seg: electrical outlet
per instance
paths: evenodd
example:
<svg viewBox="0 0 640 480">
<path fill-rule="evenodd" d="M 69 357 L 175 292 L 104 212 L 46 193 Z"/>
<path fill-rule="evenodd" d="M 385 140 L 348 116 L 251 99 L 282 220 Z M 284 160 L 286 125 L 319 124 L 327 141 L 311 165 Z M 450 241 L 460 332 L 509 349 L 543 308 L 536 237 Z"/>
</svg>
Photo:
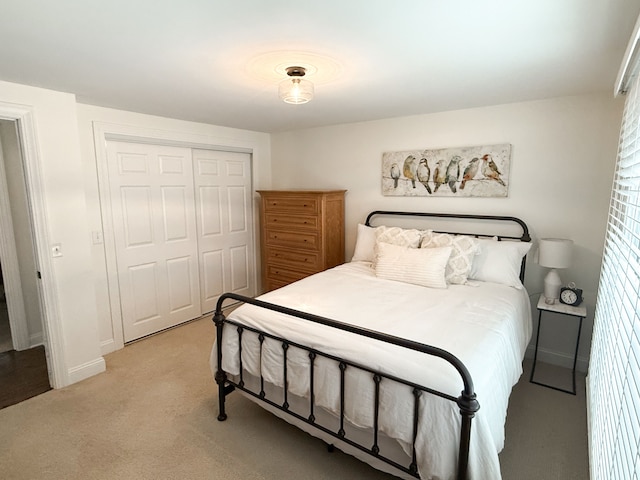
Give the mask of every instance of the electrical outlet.
<svg viewBox="0 0 640 480">
<path fill-rule="evenodd" d="M 52 257 L 61 257 L 63 256 L 61 246 L 61 244 L 53 244 L 51 248 L 52 252 Z"/>
</svg>

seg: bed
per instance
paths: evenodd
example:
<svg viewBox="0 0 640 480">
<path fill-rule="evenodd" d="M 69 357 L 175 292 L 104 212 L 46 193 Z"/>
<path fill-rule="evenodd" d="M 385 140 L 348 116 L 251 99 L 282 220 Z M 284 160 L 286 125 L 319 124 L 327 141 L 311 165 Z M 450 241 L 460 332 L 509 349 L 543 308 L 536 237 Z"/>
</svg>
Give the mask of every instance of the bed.
<svg viewBox="0 0 640 480">
<path fill-rule="evenodd" d="M 498 455 L 504 444 L 504 430 L 509 394 L 522 373 L 522 360 L 531 335 L 531 313 L 528 295 L 522 283 L 530 238 L 526 224 L 516 217 L 375 211 L 358 228 L 356 247 L 352 261 L 252 299 L 228 292 L 220 297 L 213 319 L 217 336 L 211 355 L 211 367 L 218 386 L 219 420 L 226 420 L 225 397 L 236 390 L 285 420 L 381 470 L 403 478 L 444 479 L 501 479 Z M 241 302 L 241 306 L 224 316 L 224 301 Z M 488 225 L 500 232 L 494 236 Z M 389 226 L 395 221 L 402 226 Z"/>
</svg>

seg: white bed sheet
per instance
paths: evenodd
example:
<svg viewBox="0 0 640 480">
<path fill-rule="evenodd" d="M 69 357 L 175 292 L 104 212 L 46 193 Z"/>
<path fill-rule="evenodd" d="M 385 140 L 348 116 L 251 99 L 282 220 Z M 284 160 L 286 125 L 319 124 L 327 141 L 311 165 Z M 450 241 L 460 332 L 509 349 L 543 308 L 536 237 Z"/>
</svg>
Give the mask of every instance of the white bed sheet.
<svg viewBox="0 0 640 480">
<path fill-rule="evenodd" d="M 531 335 L 531 317 L 529 299 L 526 290 L 480 281 L 476 286 L 450 285 L 445 291 L 377 278 L 371 264 L 366 262 L 351 262 L 312 276 L 262 296 L 262 300 L 442 348 L 456 355 L 470 371 L 481 408 L 473 420 L 469 467 L 470 479 L 500 479 L 498 456 L 504 445 L 504 428 L 509 394 L 522 373 L 522 360 Z M 441 391 L 457 397 L 464 387 L 456 371 L 442 360 L 359 336 L 249 305 L 243 305 L 230 314 L 229 318 L 264 331 Z M 453 478 L 456 469 L 460 419 L 458 407 L 454 403 L 424 393 L 420 398 L 422 415 L 416 443 L 420 478 L 441 480 Z M 408 387 L 383 381 L 381 385 L 380 429 L 401 443 L 409 455 L 412 436 L 412 415 L 413 395 Z M 261 359 L 257 355 L 258 338 L 246 331 L 243 336 L 243 368 L 278 386 L 283 386 L 283 356 L 281 343 L 270 340 L 264 342 Z M 345 416 L 354 424 L 365 428 L 373 425 L 373 385 L 370 374 L 348 368 Z M 339 413 L 339 377 L 337 364 L 318 357 L 315 364 L 315 396 L 317 404 L 335 414 Z M 288 391 L 300 396 L 309 396 L 308 355 L 300 349 L 290 348 L 288 352 Z M 231 374 L 239 374 L 238 335 L 233 327 L 226 325 L 223 337 L 223 369 Z M 212 351 L 212 369 L 216 359 Z"/>
</svg>

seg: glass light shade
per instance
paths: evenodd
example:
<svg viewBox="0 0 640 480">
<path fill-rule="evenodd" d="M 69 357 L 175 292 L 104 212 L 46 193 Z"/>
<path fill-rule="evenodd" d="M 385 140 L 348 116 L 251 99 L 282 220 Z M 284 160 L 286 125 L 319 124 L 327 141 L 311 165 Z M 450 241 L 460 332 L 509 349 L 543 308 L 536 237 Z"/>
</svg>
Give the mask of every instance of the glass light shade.
<svg viewBox="0 0 640 480">
<path fill-rule="evenodd" d="M 313 98 L 314 92 L 314 87 L 312 82 L 299 77 L 292 77 L 282 81 L 279 85 L 279 96 L 284 102 L 292 104 L 301 104 L 309 102 Z"/>
<path fill-rule="evenodd" d="M 571 263 L 573 241 L 568 239 L 552 238 L 544 238 L 539 240 L 539 253 L 538 262 L 540 266 L 551 268 L 568 268 Z"/>
</svg>

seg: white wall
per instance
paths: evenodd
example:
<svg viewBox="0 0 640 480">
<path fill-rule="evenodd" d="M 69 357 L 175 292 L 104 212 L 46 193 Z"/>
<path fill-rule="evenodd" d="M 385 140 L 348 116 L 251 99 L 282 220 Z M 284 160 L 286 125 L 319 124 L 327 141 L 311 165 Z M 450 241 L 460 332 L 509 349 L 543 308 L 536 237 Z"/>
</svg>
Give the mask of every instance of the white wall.
<svg viewBox="0 0 640 480">
<path fill-rule="evenodd" d="M 49 346 L 49 354 L 53 349 L 54 386 L 59 387 L 77 381 L 104 370 L 105 366 L 99 347 L 96 306 L 93 285 L 93 277 L 83 177 L 83 167 L 80 156 L 76 107 L 74 95 L 0 81 L 0 110 L 14 108 L 31 110 L 35 131 L 35 156 L 42 190 L 30 192 L 39 212 L 42 205 L 44 228 L 37 247 L 43 278 L 43 286 L 48 305 L 45 315 L 47 340 L 56 339 Z M 50 257 L 50 246 L 57 243 L 61 244 L 63 256 L 56 258 Z"/>
<path fill-rule="evenodd" d="M 103 232 L 105 237 L 113 234 L 105 228 L 107 224 L 102 221 L 97 177 L 98 173 L 99 149 L 104 149 L 104 142 L 94 143 L 94 124 L 111 132 L 126 132 L 132 135 L 149 138 L 162 139 L 181 144 L 202 144 L 224 146 L 243 149 L 252 152 L 252 165 L 253 189 L 268 188 L 271 180 L 270 145 L 270 138 L 268 134 L 159 117 L 81 104 L 77 104 L 82 155 L 85 175 L 86 195 L 89 211 L 89 230 L 93 232 Z M 110 306 L 107 271 L 105 260 L 105 244 L 91 244 L 91 250 L 97 300 L 100 343 L 102 353 L 105 354 L 122 347 L 122 339 L 117 326 L 112 325 L 112 318 L 116 318 Z M 254 209 L 258 200 L 254 194 Z M 256 223 L 258 217 L 256 212 L 254 216 Z M 260 278 L 259 270 L 256 277 Z"/>
<path fill-rule="evenodd" d="M 604 94 L 546 100 L 334 126 L 274 134 L 272 138 L 273 188 L 346 188 L 347 259 L 352 255 L 357 222 L 363 222 L 368 212 L 377 209 L 514 215 L 526 220 L 534 238 L 549 237 L 572 238 L 575 243 L 573 266 L 560 274 L 564 282 L 574 281 L 583 288 L 588 310 L 579 356 L 579 367 L 586 370 L 604 236 L 623 102 Z M 510 143 L 512 147 L 510 189 L 508 198 L 497 198 L 383 197 L 381 193 L 381 156 L 388 151 L 480 145 Z M 575 322 L 559 317 L 543 324 L 541 343 L 541 359 L 568 366 L 575 345 Z M 535 305 L 545 271 L 534 263 L 530 254 L 525 283 Z"/>
</svg>

